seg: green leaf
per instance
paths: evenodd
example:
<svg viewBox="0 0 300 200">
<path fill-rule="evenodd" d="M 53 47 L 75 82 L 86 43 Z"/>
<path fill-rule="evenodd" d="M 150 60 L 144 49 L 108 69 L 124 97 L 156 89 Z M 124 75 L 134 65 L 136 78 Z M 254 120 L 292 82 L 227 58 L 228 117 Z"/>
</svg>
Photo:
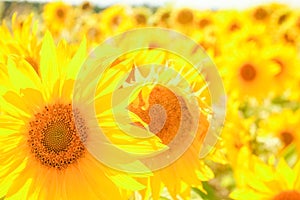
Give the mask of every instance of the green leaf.
<svg viewBox="0 0 300 200">
<path fill-rule="evenodd" d="M 220 200 L 220 196 L 219 198 L 215 193 L 215 189 L 212 186 L 207 183 L 209 182 L 203 182 L 202 185 L 203 183 L 203 188 L 206 190 L 207 194 L 203 193 L 200 189 L 196 188 L 192 188 L 192 190 L 196 193 L 204 200 Z"/>
</svg>

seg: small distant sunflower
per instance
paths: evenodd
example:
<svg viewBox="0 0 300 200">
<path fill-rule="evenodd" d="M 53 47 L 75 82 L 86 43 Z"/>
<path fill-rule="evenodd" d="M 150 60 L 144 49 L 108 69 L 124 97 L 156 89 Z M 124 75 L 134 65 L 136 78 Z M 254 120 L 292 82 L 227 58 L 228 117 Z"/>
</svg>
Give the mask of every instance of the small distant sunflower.
<svg viewBox="0 0 300 200">
<path fill-rule="evenodd" d="M 282 157 L 274 167 L 272 163 L 266 164 L 256 157 L 252 156 L 249 163 L 249 168 L 241 173 L 245 174 L 245 179 L 246 185 L 239 187 L 230 194 L 231 199 L 242 200 L 296 200 L 300 199 L 300 163 L 299 161 L 291 168 Z"/>
<path fill-rule="evenodd" d="M 80 5 L 81 10 L 84 12 L 91 11 L 93 9 L 93 5 L 88 1 L 83 1 Z"/>
<path fill-rule="evenodd" d="M 195 20 L 195 11 L 189 8 L 179 8 L 181 9 L 176 9 L 173 11 L 170 20 L 171 18 L 171 24 L 172 28 L 181 32 L 188 34 L 192 31 Z"/>
<path fill-rule="evenodd" d="M 1 38 L 0 43 L 2 47 L 0 51 L 0 57 L 2 63 L 7 63 L 8 55 L 14 54 L 20 56 L 25 60 L 34 68 L 37 73 L 39 73 L 39 62 L 40 58 L 39 54 L 41 43 L 38 38 L 38 34 L 37 25 L 35 20 L 33 14 L 29 15 L 25 19 L 21 19 L 15 14 L 14 14 L 11 21 L 11 31 L 8 24 L 4 21 L 0 28 L 0 36 Z"/>
<path fill-rule="evenodd" d="M 215 13 L 209 10 L 205 10 L 201 11 L 195 10 L 195 26 L 196 28 L 201 30 L 206 29 L 208 27 L 216 25 Z"/>
<path fill-rule="evenodd" d="M 249 16 L 250 16 L 253 21 L 254 22 L 263 23 L 267 24 L 267 23 L 270 19 L 271 14 L 272 10 L 271 11 L 270 7 L 265 5 L 266 6 L 258 6 L 253 8 L 248 11 Z"/>
<path fill-rule="evenodd" d="M 248 23 L 247 24 L 248 21 L 244 14 L 244 13 L 239 12 L 237 11 L 230 10 L 226 11 L 223 11 L 217 12 L 215 17 L 217 22 L 220 27 L 220 29 L 222 32 L 222 34 L 231 35 L 231 34 L 240 33 L 245 27 Z"/>
<path fill-rule="evenodd" d="M 272 78 L 275 72 L 269 60 L 260 53 L 263 49 L 258 48 L 250 44 L 251 45 L 246 45 L 242 48 L 234 49 L 232 54 L 227 54 L 221 62 L 219 61 L 224 67 L 222 69 L 226 77 L 224 80 L 226 86 L 231 95 L 240 97 L 241 99 L 249 97 L 254 97 L 258 99 L 262 97 L 266 97 L 271 91 L 272 87 Z"/>
<path fill-rule="evenodd" d="M 154 14 L 153 19 L 153 24 L 156 26 L 161 27 L 165 27 L 169 28 L 170 27 L 171 15 L 173 11 L 174 10 L 170 7 L 159 7 Z"/>
<path fill-rule="evenodd" d="M 73 10 L 71 6 L 62 2 L 50 2 L 52 3 L 48 3 L 44 6 L 43 17 L 46 28 L 50 30 L 52 34 L 55 34 L 56 36 L 60 35 L 63 30 L 68 30 L 68 28 L 70 28 L 74 25 L 73 20 L 74 22 Z"/>
<path fill-rule="evenodd" d="M 137 8 L 132 8 L 133 12 L 133 16 L 135 20 L 137 25 L 142 26 L 144 26 L 149 25 L 150 22 L 149 21 L 151 14 L 152 16 L 152 12 L 149 8 L 145 7 L 135 7 Z"/>
<path fill-rule="evenodd" d="M 100 23 L 98 23 L 100 20 L 100 15 L 97 13 L 90 14 L 92 13 L 86 15 L 82 15 L 80 19 L 78 19 L 78 23 L 74 26 L 72 34 L 74 34 L 72 38 L 76 38 L 79 40 L 84 37 L 88 38 L 87 39 L 88 49 L 91 49 L 97 45 L 99 45 L 107 36 L 108 38 L 108 33 L 106 30 L 104 25 Z"/>
<path fill-rule="evenodd" d="M 74 81 L 86 55 L 86 45 L 84 40 L 73 57 L 69 54 L 68 47 L 63 41 L 56 48 L 49 32 L 47 32 L 42 42 L 40 65 L 40 77 L 36 74 L 31 65 L 20 58 L 13 56 L 9 57 L 8 64 L 6 69 L 1 68 L 1 77 L 0 98 L 2 114 L 0 116 L 0 158 L 1 162 L 0 169 L 0 196 L 9 199 L 115 199 L 128 199 L 129 193 L 124 189 L 138 190 L 145 187 L 126 174 L 108 168 L 94 158 L 86 148 L 85 143 L 89 141 L 91 136 L 83 110 L 79 105 L 73 105 L 72 98 Z M 75 126 L 75 121 L 81 126 Z M 100 98 L 105 101 L 100 93 Z"/>
<path fill-rule="evenodd" d="M 271 16 L 270 25 L 272 30 L 280 29 L 281 28 L 287 25 L 288 22 L 289 24 L 290 19 L 292 16 L 292 10 L 288 7 L 283 6 L 279 9 L 274 10 Z"/>
<path fill-rule="evenodd" d="M 285 26 L 277 30 L 274 34 L 274 39 L 280 43 L 281 43 L 288 46 L 294 47 L 298 45 L 300 41 L 299 30 L 292 26 Z"/>
<path fill-rule="evenodd" d="M 103 10 L 100 14 L 100 23 L 104 26 L 106 31 L 111 34 L 115 34 L 134 28 L 134 19 L 131 17 L 132 11 L 130 7 L 121 5 L 113 5 Z"/>
<path fill-rule="evenodd" d="M 299 129 L 300 113 L 299 111 L 292 112 L 294 111 L 286 109 L 282 111 L 283 112 L 273 114 L 265 120 L 261 122 L 261 135 L 266 136 L 272 136 L 278 138 L 280 142 L 281 150 L 283 150 L 292 145 L 296 145 L 297 150 L 300 152 L 300 139 L 299 135 L 300 133 Z"/>
<path fill-rule="evenodd" d="M 298 55 L 297 50 L 295 47 L 283 45 L 269 45 L 271 46 L 267 47 L 266 52 L 268 55 L 270 60 L 274 67 L 276 71 L 276 72 L 274 76 L 274 82 L 277 87 L 278 88 L 277 93 L 281 93 L 288 90 L 296 84 L 299 79 L 299 75 L 300 75 L 299 71 L 297 69 L 298 64 L 300 60 Z"/>
</svg>

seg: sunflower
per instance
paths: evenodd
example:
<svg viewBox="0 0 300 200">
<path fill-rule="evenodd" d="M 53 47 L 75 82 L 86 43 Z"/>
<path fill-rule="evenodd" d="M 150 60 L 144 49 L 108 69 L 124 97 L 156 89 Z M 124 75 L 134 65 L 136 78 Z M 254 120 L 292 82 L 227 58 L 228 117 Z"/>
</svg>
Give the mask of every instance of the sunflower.
<svg viewBox="0 0 300 200">
<path fill-rule="evenodd" d="M 189 8 L 182 8 L 178 9 L 175 9 L 172 13 L 170 17 L 170 24 L 172 28 L 179 31 L 189 35 L 189 34 L 193 29 L 193 27 L 195 23 L 195 11 Z"/>
<path fill-rule="evenodd" d="M 76 25 L 75 25 L 71 34 L 73 39 L 75 38 L 80 41 L 81 38 L 86 37 L 87 39 L 88 49 L 91 49 L 97 45 L 101 42 L 107 37 L 108 37 L 108 33 L 103 24 L 99 23 L 98 23 L 100 19 L 100 15 L 95 13 L 90 13 L 88 14 L 83 14 L 77 21 Z"/>
<path fill-rule="evenodd" d="M 252 19 L 253 23 L 259 23 L 268 24 L 272 12 L 272 8 L 270 8 L 270 5 L 261 5 L 263 6 L 258 6 L 250 9 L 246 12 L 251 19 Z"/>
<path fill-rule="evenodd" d="M 154 14 L 153 19 L 153 24 L 158 27 L 163 27 L 170 28 L 171 15 L 173 10 L 172 11 L 172 7 L 159 7 Z"/>
<path fill-rule="evenodd" d="M 115 5 L 107 8 L 102 11 L 100 15 L 101 15 L 100 23 L 104 26 L 106 31 L 111 35 L 112 35 L 134 28 L 135 21 L 130 16 L 132 12 L 131 8 L 127 6 L 119 5 Z"/>
<path fill-rule="evenodd" d="M 164 167 L 153 170 L 153 175 L 146 179 L 139 179 L 146 185 L 148 185 L 148 189 L 139 191 L 145 199 L 151 197 L 158 200 L 163 187 L 166 187 L 171 197 L 175 199 L 179 197 L 186 198 L 190 198 L 191 186 L 197 187 L 204 192 L 201 181 L 206 181 L 214 177 L 213 173 L 203 160 L 197 159 L 209 126 L 208 115 L 209 94 L 207 89 L 203 88 L 205 85 L 202 78 L 193 67 L 179 56 L 159 50 L 154 48 L 126 54 L 116 60 L 115 63 L 125 63 L 116 67 L 114 64 L 113 70 L 128 71 L 134 70 L 128 76 L 124 89 L 130 89 L 132 85 L 146 83 L 150 81 L 154 84 L 141 86 L 129 103 L 128 109 L 133 115 L 137 116 L 133 121 L 135 126 L 144 128 L 157 136 L 162 144 L 168 147 L 177 144 L 175 138 L 183 127 L 185 131 L 181 143 L 183 144 L 189 140 L 188 134 L 196 124 L 198 126 L 195 137 L 189 148 L 175 161 L 171 164 Z M 191 87 L 191 93 L 183 93 L 177 88 L 181 88 L 187 92 L 189 90 L 183 81 L 175 80 L 174 78 L 177 71 Z M 198 117 L 197 109 L 192 110 L 193 105 L 192 100 L 195 97 L 200 107 L 200 112 Z M 160 66 L 154 65 L 147 66 L 156 62 Z M 194 121 L 199 117 L 199 122 Z"/>
<path fill-rule="evenodd" d="M 227 35 L 236 34 L 234 33 L 239 34 L 242 29 L 244 29 L 249 23 L 247 19 L 243 13 L 233 10 L 228 10 L 226 11 L 222 11 L 215 14 L 215 19 L 220 27 L 219 28 L 222 32 L 222 33 Z"/>
<path fill-rule="evenodd" d="M 222 136 L 224 143 L 224 144 L 226 151 L 226 156 L 229 162 L 232 166 L 234 168 L 235 168 L 237 164 L 235 159 L 239 156 L 238 155 L 242 148 L 246 147 L 246 148 L 250 149 L 252 137 L 250 131 L 250 127 L 253 123 L 253 118 L 245 119 L 242 114 L 238 109 L 239 105 L 240 104 L 234 101 L 230 101 L 228 104 L 228 110 L 226 120 L 226 124 L 225 122 L 224 127 L 222 130 Z"/>
<path fill-rule="evenodd" d="M 300 163 L 299 161 L 291 168 L 282 157 L 275 166 L 271 160 L 268 165 L 262 161 L 258 158 L 253 155 L 248 163 L 249 167 L 242 172 L 245 176 L 245 180 L 246 184 L 243 186 L 238 188 L 230 194 L 231 199 L 246 200 L 265 200 L 269 199 L 276 200 L 293 200 L 300 199 L 300 182 L 299 178 L 300 168 Z M 245 163 L 245 159 L 242 159 L 241 162 Z"/>
<path fill-rule="evenodd" d="M 48 31 L 43 40 L 40 55 L 40 77 L 36 74 L 31 65 L 20 57 L 10 56 L 6 68 L 1 67 L 1 77 L 0 98 L 1 104 L 0 129 L 1 133 L 0 142 L 0 158 L 1 162 L 0 169 L 0 196 L 9 199 L 128 199 L 130 193 L 123 189 L 138 190 L 145 187 L 125 173 L 108 168 L 97 160 L 89 152 L 86 147 L 92 134 L 88 126 L 88 121 L 85 117 L 83 108 L 72 102 L 73 85 L 79 69 L 86 56 L 86 42 L 83 41 L 75 55 L 70 55 L 66 43 L 61 41 L 56 48 L 51 35 Z M 100 93 L 97 98 L 102 98 Z"/>
<path fill-rule="evenodd" d="M 215 25 L 217 21 L 216 20 L 215 16 L 217 15 L 210 10 L 202 10 L 204 11 L 195 10 L 195 27 L 198 29 L 202 30 Z"/>
<path fill-rule="evenodd" d="M 2 47 L 0 51 L 0 56 L 1 62 L 6 63 L 8 59 L 8 55 L 14 54 L 20 56 L 24 59 L 35 69 L 38 74 L 39 72 L 39 58 L 40 60 L 39 52 L 41 43 L 37 38 L 38 31 L 36 22 L 33 18 L 33 14 L 29 15 L 22 20 L 16 13 L 12 16 L 11 25 L 11 31 L 8 24 L 4 21 L 0 28 L 0 35 L 1 39 L 0 42 Z"/>
<path fill-rule="evenodd" d="M 225 77 L 224 81 L 227 86 L 228 92 L 234 97 L 238 97 L 242 99 L 253 97 L 257 99 L 260 99 L 267 96 L 272 90 L 272 78 L 276 72 L 272 67 L 272 63 L 264 56 L 260 52 L 265 50 L 258 48 L 252 44 L 247 44 L 242 48 L 238 48 L 229 53 L 218 60 L 218 64 L 221 65 Z"/>
<path fill-rule="evenodd" d="M 65 31 L 69 29 L 74 25 L 74 21 L 73 10 L 71 6 L 62 2 L 54 2 L 50 3 L 48 3 L 44 6 L 43 17 L 45 26 L 46 24 L 46 29 L 50 30 L 53 35 L 57 36 L 57 37 L 61 35 L 63 31 Z"/>
<path fill-rule="evenodd" d="M 299 75 L 300 75 L 297 69 L 297 66 L 300 60 L 295 47 L 283 45 L 269 45 L 271 46 L 267 47 L 265 52 L 268 54 L 270 60 L 276 69 L 276 73 L 273 78 L 275 83 L 277 87 L 277 93 L 279 94 L 283 92 L 281 91 L 286 91 L 293 87 L 297 82 L 299 79 Z"/>
<path fill-rule="evenodd" d="M 137 25 L 140 26 L 144 26 L 149 25 L 150 22 L 149 21 L 151 14 L 152 16 L 152 12 L 149 8 L 145 7 L 135 7 L 137 8 L 132 8 L 133 12 L 133 16 L 135 20 Z"/>
<path fill-rule="evenodd" d="M 80 6 L 81 11 L 86 12 L 93 10 L 93 5 L 88 1 L 84 1 L 80 4 L 79 8 Z"/>
<path fill-rule="evenodd" d="M 279 8 L 274 10 L 271 16 L 270 24 L 271 30 L 274 30 L 279 29 L 287 25 L 288 25 L 289 22 L 291 17 L 292 17 L 292 11 L 288 6 L 284 6 L 283 4 L 283 6 Z"/>
<path fill-rule="evenodd" d="M 263 136 L 272 136 L 278 138 L 278 139 L 280 143 L 280 150 L 284 150 L 291 146 L 295 145 L 298 151 L 300 152 L 299 128 L 300 112 L 298 111 L 293 112 L 292 110 L 284 109 L 282 112 L 278 113 L 271 114 L 267 119 L 261 122 L 260 127 L 261 125 L 260 135 Z M 290 119 L 288 120 L 285 119 Z"/>
</svg>

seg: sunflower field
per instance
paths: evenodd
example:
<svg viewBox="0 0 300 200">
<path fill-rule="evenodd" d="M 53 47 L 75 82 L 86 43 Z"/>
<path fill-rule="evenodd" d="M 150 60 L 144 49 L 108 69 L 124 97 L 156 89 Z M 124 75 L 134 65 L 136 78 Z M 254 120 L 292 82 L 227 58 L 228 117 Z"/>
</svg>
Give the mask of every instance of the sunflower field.
<svg viewBox="0 0 300 200">
<path fill-rule="evenodd" d="M 120 4 L 102 8 L 85 1 L 78 5 L 70 5 L 63 2 L 37 3 L 15 2 L 0 2 L 0 200 L 98 200 L 175 200 L 179 199 L 206 200 L 300 200 L 300 10 L 283 4 L 271 3 L 241 10 L 231 9 L 198 9 L 187 7 L 177 7 L 170 4 L 159 7 L 124 5 Z M 218 113 L 224 113 L 217 124 L 213 123 Z M 162 50 L 163 45 L 178 52 Z M 200 60 L 201 67 L 197 68 L 194 60 Z M 182 56 L 188 50 L 189 60 Z M 220 101 L 222 106 L 216 108 L 215 103 Z"/>
</svg>

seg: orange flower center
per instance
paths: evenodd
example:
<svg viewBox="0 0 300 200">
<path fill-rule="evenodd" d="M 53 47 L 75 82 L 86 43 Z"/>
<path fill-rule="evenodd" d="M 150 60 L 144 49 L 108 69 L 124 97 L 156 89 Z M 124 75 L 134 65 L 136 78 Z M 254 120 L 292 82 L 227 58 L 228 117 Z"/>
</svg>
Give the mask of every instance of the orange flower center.
<svg viewBox="0 0 300 200">
<path fill-rule="evenodd" d="M 166 22 L 170 17 L 170 13 L 168 12 L 166 12 L 161 15 L 161 20 L 162 22 Z"/>
<path fill-rule="evenodd" d="M 146 24 L 147 20 L 146 16 L 142 14 L 137 14 L 136 16 L 135 14 L 135 19 L 138 24 Z"/>
<path fill-rule="evenodd" d="M 229 27 L 229 31 L 234 32 L 240 29 L 241 28 L 238 22 L 233 22 Z"/>
<path fill-rule="evenodd" d="M 177 16 L 177 20 L 179 23 L 184 25 L 192 22 L 194 18 L 194 16 L 191 10 L 187 9 L 184 9 L 180 11 Z"/>
<path fill-rule="evenodd" d="M 29 137 L 28 142 L 30 146 L 32 152 L 37 159 L 44 165 L 49 167 L 58 169 L 62 169 L 66 168 L 70 164 L 75 163 L 78 159 L 84 155 L 85 150 L 84 143 L 87 138 L 87 129 L 85 125 L 84 120 L 80 117 L 79 112 L 75 110 L 73 115 L 73 113 L 71 105 L 55 104 L 51 106 L 46 106 L 42 111 L 36 114 L 34 119 L 29 124 Z M 76 127 L 75 122 L 74 113 L 76 116 Z"/>
<path fill-rule="evenodd" d="M 267 18 L 268 14 L 267 10 L 263 8 L 257 8 L 254 12 L 254 18 L 258 20 L 263 20 Z"/>
<path fill-rule="evenodd" d="M 286 146 L 287 146 L 293 142 L 294 138 L 293 134 L 291 132 L 287 131 L 284 131 L 280 133 L 280 137 L 282 141 L 285 145 Z"/>
<path fill-rule="evenodd" d="M 256 75 L 256 71 L 253 65 L 249 64 L 244 64 L 241 68 L 240 70 L 240 74 L 243 80 L 247 81 L 251 81 L 255 79 Z"/>
<path fill-rule="evenodd" d="M 300 192 L 293 190 L 289 191 L 286 191 L 282 192 L 274 197 L 273 200 L 300 200 Z"/>
<path fill-rule="evenodd" d="M 198 25 L 200 28 L 204 28 L 211 24 L 211 21 L 209 19 L 203 18 L 205 19 L 201 19 L 198 23 Z"/>
<path fill-rule="evenodd" d="M 278 18 L 278 22 L 277 20 L 278 25 L 280 25 L 285 22 L 288 18 L 289 14 L 287 13 L 283 14 Z"/>
<path fill-rule="evenodd" d="M 121 17 L 117 15 L 118 16 L 114 16 L 112 19 L 112 21 L 111 21 L 113 26 L 119 26 L 121 24 L 122 18 Z"/>
<path fill-rule="evenodd" d="M 56 14 L 58 18 L 63 19 L 64 19 L 65 15 L 65 11 L 61 8 L 59 8 L 56 10 Z"/>
<path fill-rule="evenodd" d="M 176 135 L 178 131 L 180 126 L 186 131 L 191 131 L 192 121 L 192 117 L 187 107 L 185 102 L 182 97 L 176 95 L 170 90 L 162 86 L 155 86 L 149 95 L 148 101 L 149 105 L 147 109 L 142 108 L 145 104 L 145 103 L 140 94 L 139 99 L 139 104 L 137 108 L 131 103 L 128 109 L 138 115 L 141 119 L 149 125 L 150 131 L 157 135 L 161 139 L 163 144 L 169 144 L 173 140 Z"/>
<path fill-rule="evenodd" d="M 91 8 L 92 7 L 90 2 L 86 1 L 82 3 L 81 8 L 83 10 L 87 10 Z"/>
</svg>

